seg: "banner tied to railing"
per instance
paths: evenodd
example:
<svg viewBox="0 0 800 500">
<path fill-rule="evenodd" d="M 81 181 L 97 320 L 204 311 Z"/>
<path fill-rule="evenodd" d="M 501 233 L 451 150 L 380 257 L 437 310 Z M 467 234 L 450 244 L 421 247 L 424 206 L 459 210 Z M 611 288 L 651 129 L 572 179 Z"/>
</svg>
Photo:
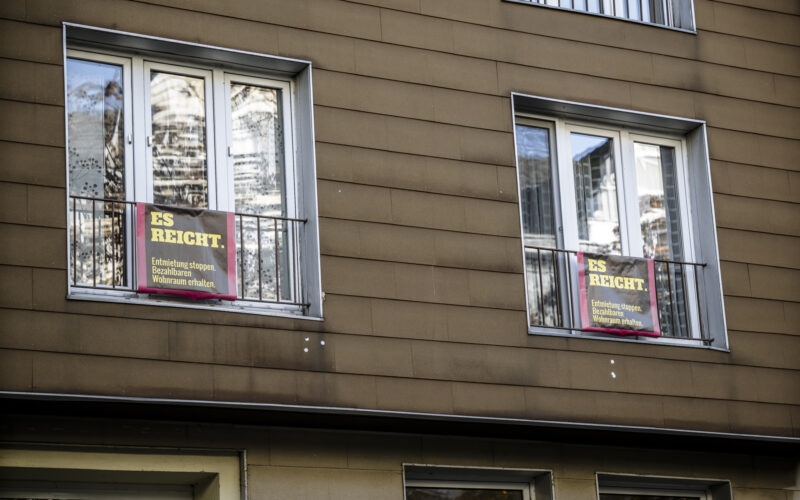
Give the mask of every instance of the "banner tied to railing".
<svg viewBox="0 0 800 500">
<path fill-rule="evenodd" d="M 577 252 L 579 275 L 579 289 L 582 330 L 625 335 L 642 335 L 656 337 L 661 336 L 658 314 L 653 260 Z"/>
<path fill-rule="evenodd" d="M 177 295 L 192 299 L 220 298 L 230 300 L 236 300 L 236 258 L 234 214 L 200 209 L 181 208 L 141 203 L 137 203 L 137 265 L 138 291 L 144 293 L 161 293 Z"/>
</svg>

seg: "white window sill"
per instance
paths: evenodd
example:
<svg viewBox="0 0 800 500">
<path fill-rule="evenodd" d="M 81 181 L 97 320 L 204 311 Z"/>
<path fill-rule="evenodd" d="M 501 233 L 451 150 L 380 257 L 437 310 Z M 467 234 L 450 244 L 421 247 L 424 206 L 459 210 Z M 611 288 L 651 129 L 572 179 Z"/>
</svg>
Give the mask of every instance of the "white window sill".
<svg viewBox="0 0 800 500">
<path fill-rule="evenodd" d="M 102 291 L 71 289 L 67 296 L 68 300 L 140 305 L 203 310 L 288 318 L 315 321 L 324 321 L 324 317 L 304 315 L 301 307 L 276 304 L 260 304 L 244 301 L 227 302 L 219 301 L 210 301 L 196 302 L 168 297 L 161 297 L 131 292 L 100 290 Z"/>
<path fill-rule="evenodd" d="M 728 348 L 723 348 L 711 345 L 699 339 L 687 338 L 688 339 L 656 337 L 646 337 L 638 338 L 620 337 L 609 335 L 606 336 L 590 332 L 584 332 L 580 330 L 559 330 L 541 327 L 529 327 L 528 332 L 529 335 L 556 337 L 617 342 L 622 342 L 631 344 L 658 345 L 697 348 L 706 349 L 724 352 L 730 352 Z"/>
</svg>

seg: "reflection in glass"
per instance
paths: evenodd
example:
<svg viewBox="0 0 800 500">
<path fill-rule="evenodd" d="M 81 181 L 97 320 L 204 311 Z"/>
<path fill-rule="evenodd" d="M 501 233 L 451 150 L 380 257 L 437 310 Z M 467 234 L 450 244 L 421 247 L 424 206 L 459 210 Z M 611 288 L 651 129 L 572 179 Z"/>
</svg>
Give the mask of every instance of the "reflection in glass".
<svg viewBox="0 0 800 500">
<path fill-rule="evenodd" d="M 634 146 L 634 153 L 637 183 L 637 190 L 641 232 L 643 244 L 643 255 L 648 258 L 677 261 L 683 261 L 683 251 L 680 224 L 677 181 L 674 148 L 636 142 Z M 684 286 L 685 288 L 686 270 L 682 264 L 672 264 L 657 262 L 655 267 L 658 293 L 659 315 L 662 331 L 666 336 L 688 337 Z"/>
<path fill-rule="evenodd" d="M 410 487 L 406 487 L 406 500 L 522 500 L 523 496 L 522 491 L 518 490 L 494 489 L 452 488 Z"/>
<path fill-rule="evenodd" d="M 150 97 L 152 126 L 153 190 L 153 203 L 203 208 L 208 208 L 208 192 L 205 103 L 205 82 L 203 78 L 180 75 L 152 70 L 150 77 Z"/>
<path fill-rule="evenodd" d="M 613 150 L 613 140 L 609 138 L 576 133 L 571 133 L 571 145 L 575 182 L 579 245 L 581 251 L 619 255 L 621 251 L 621 240 L 617 201 L 617 191 Z"/>
<path fill-rule="evenodd" d="M 123 68 L 118 65 L 69 58 L 67 62 L 67 96 L 69 171 L 70 195 L 94 199 L 125 200 L 125 184 Z M 71 278 L 75 284 L 82 284 L 124 286 L 127 280 L 125 261 L 126 234 L 124 230 L 126 214 L 123 204 L 74 198 L 70 204 L 70 234 L 72 265 Z"/>
<path fill-rule="evenodd" d="M 529 302 L 530 324 L 555 326 L 561 324 L 559 317 L 558 290 L 557 278 L 558 258 L 557 254 L 530 247 L 557 248 L 555 215 L 554 188 L 549 129 L 524 125 L 516 125 L 516 133 L 522 216 L 525 250 L 527 294 Z"/>
<path fill-rule="evenodd" d="M 662 495 L 642 494 L 617 494 L 601 493 L 599 496 L 600 500 L 700 500 L 700 497 L 695 495 L 689 496 Z"/>
<path fill-rule="evenodd" d="M 284 220 L 270 217 L 285 217 L 287 213 L 286 201 L 283 128 L 280 90 L 233 82 L 230 89 L 231 149 L 234 177 L 235 209 L 237 213 L 270 216 L 265 218 L 249 217 L 238 217 L 237 237 L 240 242 L 239 257 L 241 264 L 238 269 L 241 295 L 247 298 L 258 298 L 276 300 L 291 300 L 292 290 L 290 275 L 289 246 L 293 238 L 294 226 Z"/>
</svg>

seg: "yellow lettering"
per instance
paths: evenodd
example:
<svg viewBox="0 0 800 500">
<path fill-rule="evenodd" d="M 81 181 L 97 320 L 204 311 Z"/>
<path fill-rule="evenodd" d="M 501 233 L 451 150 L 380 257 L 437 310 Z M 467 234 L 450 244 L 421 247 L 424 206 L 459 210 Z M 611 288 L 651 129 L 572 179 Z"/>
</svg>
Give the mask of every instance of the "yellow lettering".
<svg viewBox="0 0 800 500">
<path fill-rule="evenodd" d="M 168 229 L 169 230 L 165 230 L 165 239 L 164 241 L 168 243 L 177 243 L 176 236 L 176 232 L 177 231 Z"/>
<path fill-rule="evenodd" d="M 156 242 L 163 242 L 164 240 L 164 230 L 159 228 L 151 228 L 151 241 Z"/>
<path fill-rule="evenodd" d="M 175 214 L 169 213 L 165 213 L 163 214 L 164 224 L 162 225 L 170 227 L 174 225 L 173 219 L 173 215 Z"/>
<path fill-rule="evenodd" d="M 592 273 L 590 274 L 589 275 L 590 281 L 589 286 L 600 286 L 599 281 L 599 275 Z"/>
<path fill-rule="evenodd" d="M 195 235 L 198 233 L 190 232 L 185 232 L 183 236 L 184 239 L 184 243 L 188 245 L 195 245 Z"/>
<path fill-rule="evenodd" d="M 163 223 L 162 216 L 165 215 L 161 212 L 153 211 L 151 213 L 151 225 L 155 226 L 159 226 L 163 225 Z"/>
<path fill-rule="evenodd" d="M 211 241 L 211 245 L 214 249 L 219 247 L 219 240 L 221 239 L 221 235 L 219 234 L 207 234 L 208 237 Z"/>
<path fill-rule="evenodd" d="M 637 290 L 642 291 L 645 289 L 643 287 L 644 279 L 638 278 L 639 279 L 634 279 L 637 285 Z"/>
<path fill-rule="evenodd" d="M 598 260 L 597 263 L 599 272 L 606 272 L 606 261 L 604 260 Z"/>
<path fill-rule="evenodd" d="M 611 281 L 611 277 L 607 275 L 601 275 L 600 280 L 600 285 L 606 287 L 610 287 L 612 286 Z"/>
<path fill-rule="evenodd" d="M 624 284 L 623 285 L 624 279 L 625 278 L 621 277 L 618 276 L 613 278 L 614 287 L 617 288 L 623 288 Z"/>
</svg>

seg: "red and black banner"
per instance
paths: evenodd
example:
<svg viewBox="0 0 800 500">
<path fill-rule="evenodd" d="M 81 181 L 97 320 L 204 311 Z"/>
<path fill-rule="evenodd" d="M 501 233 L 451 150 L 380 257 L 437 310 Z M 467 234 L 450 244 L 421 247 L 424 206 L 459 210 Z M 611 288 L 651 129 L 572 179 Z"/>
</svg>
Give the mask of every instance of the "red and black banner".
<svg viewBox="0 0 800 500">
<path fill-rule="evenodd" d="M 577 257 L 579 273 L 580 306 L 582 330 L 627 335 L 642 335 L 656 337 L 661 336 L 658 314 L 653 260 L 578 252 Z"/>
<path fill-rule="evenodd" d="M 137 203 L 137 265 L 138 291 L 145 293 L 161 293 L 178 295 L 193 299 L 217 298 L 236 300 L 236 258 L 234 213 Z"/>
</svg>

